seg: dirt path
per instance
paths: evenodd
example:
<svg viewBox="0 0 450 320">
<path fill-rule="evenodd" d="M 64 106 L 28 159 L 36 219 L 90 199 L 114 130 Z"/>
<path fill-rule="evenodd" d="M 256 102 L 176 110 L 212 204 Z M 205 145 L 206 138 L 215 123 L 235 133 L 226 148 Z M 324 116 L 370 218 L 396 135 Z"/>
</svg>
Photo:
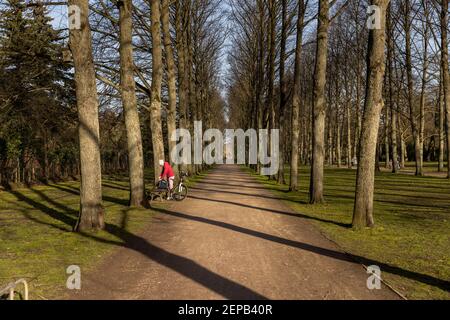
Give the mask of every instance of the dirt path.
<svg viewBox="0 0 450 320">
<path fill-rule="evenodd" d="M 332 243 L 326 239 L 306 220 L 296 215 L 262 186 L 237 166 L 219 166 L 190 192 L 190 197 L 185 202 L 175 203 L 155 216 L 147 230 L 138 236 L 131 235 L 126 245 L 105 260 L 97 272 L 82 277 L 82 290 L 70 298 L 85 299 L 265 299 L 397 299 L 396 295 L 387 288 L 371 291 L 366 288 L 367 275 L 362 266 L 353 262 Z"/>
</svg>

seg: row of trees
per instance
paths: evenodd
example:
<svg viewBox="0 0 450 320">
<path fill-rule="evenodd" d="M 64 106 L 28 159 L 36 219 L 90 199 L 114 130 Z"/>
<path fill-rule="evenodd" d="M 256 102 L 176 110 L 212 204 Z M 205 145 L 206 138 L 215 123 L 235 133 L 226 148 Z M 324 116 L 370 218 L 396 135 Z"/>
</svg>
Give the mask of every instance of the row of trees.
<svg viewBox="0 0 450 320">
<path fill-rule="evenodd" d="M 65 3 L 16 0 L 9 0 L 1 7 L 3 18 L 1 45 L 2 89 L 0 98 L 1 116 L 9 120 L 10 128 L 2 122 L 0 139 L 6 146 L 2 155 L 2 174 L 9 165 L 13 172 L 23 172 L 20 168 L 29 156 L 38 169 L 46 168 L 46 161 L 40 153 L 43 149 L 56 154 L 60 148 L 71 146 L 73 153 L 67 164 L 53 160 L 58 168 L 72 168 L 71 174 L 81 176 L 80 199 L 80 218 L 75 228 L 79 231 L 104 228 L 104 215 L 102 204 L 102 171 L 128 168 L 130 180 L 130 206 L 144 205 L 144 167 L 150 165 L 156 179 L 159 174 L 158 160 L 167 158 L 174 143 L 169 136 L 177 128 L 193 129 L 193 121 L 203 120 L 205 130 L 209 127 L 223 127 L 224 102 L 221 96 L 220 71 L 221 49 L 224 40 L 218 0 L 171 1 L 167 0 L 115 1 L 97 1 L 91 4 L 86 0 L 68 0 L 70 22 L 65 30 L 54 31 L 48 11 Z M 52 140 L 45 141 L 39 127 L 51 133 Z M 183 168 L 194 173 L 202 170 L 202 165 Z M 16 135 L 21 137 L 15 150 L 13 128 Z M 38 21 L 36 14 L 43 18 L 40 26 L 34 26 Z M 36 77 L 48 77 L 47 83 Z M 56 87 L 66 95 L 61 98 Z M 49 122 L 57 124 L 58 132 Z M 43 56 L 51 49 L 46 61 Z M 11 90 L 8 85 L 17 87 L 16 91 Z M 19 62 L 11 61 L 16 55 Z M 78 127 L 78 140 L 74 137 Z M 55 74 L 61 68 L 61 76 Z M 27 22 L 18 22 L 21 17 Z M 39 178 L 31 177 L 30 182 Z"/>
<path fill-rule="evenodd" d="M 144 199 L 144 167 L 141 132 L 138 110 L 137 86 L 146 94 L 141 103 L 143 109 L 147 111 L 151 137 L 153 170 L 156 181 L 159 174 L 158 160 L 167 158 L 167 149 L 173 146 L 170 136 L 177 127 L 192 130 L 194 121 L 203 120 L 211 127 L 222 119 L 208 116 L 206 109 L 213 114 L 221 113 L 223 105 L 219 92 L 219 83 L 217 73 L 222 38 L 217 26 L 218 20 L 217 3 L 212 0 L 206 1 L 177 1 L 159 0 L 143 1 L 133 6 L 131 0 L 126 0 L 108 5 L 100 0 L 99 7 L 91 9 L 101 17 L 93 25 L 99 36 L 95 41 L 95 49 L 108 52 L 100 58 L 101 72 L 96 75 L 91 40 L 91 31 L 88 16 L 88 2 L 83 0 L 72 0 L 68 3 L 81 8 L 81 29 L 70 31 L 70 48 L 74 61 L 80 136 L 81 194 L 79 229 L 103 228 L 101 200 L 101 167 L 100 163 L 97 86 L 95 80 L 96 76 L 107 86 L 115 89 L 109 94 L 122 101 L 126 129 L 130 184 L 130 205 L 141 206 Z M 133 48 L 140 48 L 145 56 L 147 52 L 150 43 L 151 69 L 145 64 L 144 58 L 138 63 L 134 63 Z M 162 85 L 166 74 L 166 100 L 163 102 Z M 187 170 L 195 172 L 201 170 L 201 166 L 188 166 Z M 164 109 L 165 113 L 166 136 L 164 135 L 162 115 Z M 114 14 L 111 5 L 118 5 L 118 19 Z M 118 44 L 119 60 L 115 59 L 116 55 L 114 43 Z M 137 26 L 133 28 L 133 15 L 136 15 Z M 118 30 L 118 35 L 111 33 L 111 27 Z"/>
<path fill-rule="evenodd" d="M 144 202 L 144 165 L 152 165 L 156 179 L 158 172 L 158 160 L 166 157 L 175 143 L 168 138 L 175 128 L 193 129 L 193 121 L 204 120 L 204 128 L 222 128 L 225 104 L 221 95 L 222 47 L 226 38 L 223 17 L 227 13 L 230 30 L 227 111 L 228 125 L 241 128 L 280 128 L 280 170 L 276 178 L 280 184 L 285 182 L 284 162 L 290 164 L 289 190 L 298 189 L 298 164 L 302 163 L 311 165 L 310 203 L 323 203 L 324 163 L 350 166 L 357 157 L 358 167 L 354 220 L 354 227 L 373 226 L 372 212 L 374 171 L 381 158 L 395 173 L 407 158 L 416 160 L 416 175 L 422 175 L 424 160 L 438 160 L 438 170 L 443 171 L 445 158 L 449 159 L 450 85 L 448 59 L 448 0 L 407 0 L 391 1 L 337 0 L 230 0 L 225 3 L 215 0 L 139 0 L 105 1 L 69 0 L 68 5 L 79 24 L 69 25 L 69 29 L 55 30 L 48 15 L 48 8 L 62 3 L 18 0 L 9 0 L 1 5 L 0 73 L 0 160 L 2 181 L 34 181 L 40 177 L 47 181 L 51 176 L 81 175 L 81 200 L 79 230 L 103 228 L 101 185 L 101 171 L 128 168 L 130 179 L 130 205 L 139 206 Z M 374 4 L 375 28 L 367 28 L 367 7 Z M 202 170 L 201 164 L 181 168 L 195 172 Z"/>
<path fill-rule="evenodd" d="M 438 161 L 437 170 L 445 171 L 444 161 L 449 158 L 448 134 L 450 101 L 448 97 L 449 85 L 448 78 L 448 0 L 434 0 L 364 1 L 292 0 L 273 1 L 267 0 L 231 1 L 230 20 L 234 27 L 233 38 L 235 48 L 229 56 L 230 68 L 228 104 L 231 122 L 237 126 L 247 128 L 281 128 L 281 162 L 290 162 L 289 185 L 290 191 L 298 188 L 298 163 L 311 165 L 310 190 L 310 203 L 323 203 L 324 169 L 325 163 L 351 167 L 358 162 L 357 182 L 353 226 L 358 227 L 374 225 L 372 209 L 375 170 L 381 159 L 396 173 L 410 159 L 416 162 L 416 175 L 423 175 L 424 160 Z M 283 166 L 277 178 L 279 183 L 284 183 Z M 369 5 L 374 6 L 371 18 L 367 13 Z"/>
</svg>

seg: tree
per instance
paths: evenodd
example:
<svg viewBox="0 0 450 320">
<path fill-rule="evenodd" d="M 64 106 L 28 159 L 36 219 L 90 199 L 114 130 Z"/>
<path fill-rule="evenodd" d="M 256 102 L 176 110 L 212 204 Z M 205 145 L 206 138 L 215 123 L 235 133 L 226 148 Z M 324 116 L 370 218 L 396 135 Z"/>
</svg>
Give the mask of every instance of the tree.
<svg viewBox="0 0 450 320">
<path fill-rule="evenodd" d="M 298 187 L 298 181 L 299 145 L 300 125 L 299 121 L 301 104 L 300 90 L 301 82 L 301 62 L 302 50 L 303 34 L 305 10 L 305 5 L 303 0 L 298 1 L 297 31 L 296 40 L 295 55 L 294 78 L 291 120 L 291 127 L 292 131 L 291 142 L 290 176 L 290 184 L 289 191 L 296 191 Z"/>
<path fill-rule="evenodd" d="M 162 0 L 162 24 L 163 34 L 165 53 L 165 59 L 167 68 L 168 86 L 168 109 L 167 120 L 169 153 L 175 148 L 176 142 L 171 140 L 171 135 L 176 129 L 176 108 L 177 104 L 176 81 L 176 68 L 175 64 L 170 31 L 170 0 Z"/>
<path fill-rule="evenodd" d="M 388 72 L 387 76 L 388 86 L 387 90 L 388 102 L 387 110 L 390 110 L 391 120 L 390 122 L 391 128 L 392 157 L 392 172 L 397 174 L 398 170 L 398 157 L 397 134 L 397 107 L 394 103 L 394 82 L 393 61 L 394 41 L 393 36 L 392 13 L 391 4 L 388 8 L 387 16 L 387 56 Z M 388 130 L 386 130 L 386 134 L 388 134 Z M 397 81 L 399 80 L 395 79 Z"/>
<path fill-rule="evenodd" d="M 137 108 L 136 89 L 134 77 L 134 67 L 132 41 L 132 14 L 133 8 L 131 0 L 123 0 L 118 3 L 120 14 L 119 22 L 120 30 L 120 76 L 121 84 L 120 84 L 127 138 L 130 187 L 130 206 L 142 206 L 144 199 L 144 193 L 145 189 L 144 182 L 144 165 L 141 133 L 139 117 Z"/>
<path fill-rule="evenodd" d="M 447 129 L 447 165 L 448 179 L 450 179 L 450 82 L 449 65 L 448 58 L 449 60 L 448 49 L 448 8 L 448 0 L 441 0 L 440 25 L 441 23 L 441 67 L 443 87 L 444 95 L 443 93 L 446 117 Z"/>
<path fill-rule="evenodd" d="M 104 212 L 102 206 L 102 180 L 100 153 L 99 127 L 98 110 L 98 100 L 95 71 L 93 62 L 91 38 L 91 32 L 88 18 L 89 14 L 89 7 L 88 0 L 69 0 L 69 5 L 77 6 L 80 11 L 80 28 L 71 28 L 70 33 L 70 49 L 72 53 L 75 71 L 75 79 L 79 126 L 80 163 L 81 171 L 80 200 L 80 215 L 75 229 L 79 231 L 85 231 L 104 228 Z"/>
<path fill-rule="evenodd" d="M 423 147 L 420 141 L 420 124 L 416 121 L 417 114 L 416 105 L 414 102 L 414 88 L 412 68 L 411 38 L 411 24 L 412 26 L 411 17 L 411 4 L 409 0 L 404 0 L 403 6 L 405 38 L 405 56 L 406 60 L 407 80 L 407 89 L 408 105 L 410 113 L 410 118 L 412 129 L 413 134 L 415 151 L 416 171 L 416 175 L 423 175 L 422 151 Z"/>
<path fill-rule="evenodd" d="M 282 0 L 282 24 L 280 50 L 280 65 L 279 69 L 280 87 L 280 94 L 278 122 L 278 127 L 280 131 L 280 137 L 281 137 L 279 145 L 280 146 L 279 159 L 279 167 L 277 181 L 280 184 L 285 184 L 284 156 L 285 124 L 285 117 L 287 101 L 287 87 L 285 71 L 286 53 L 286 44 L 288 35 L 288 31 L 289 25 L 288 26 L 287 7 L 287 0 Z"/>
<path fill-rule="evenodd" d="M 379 10 L 379 29 L 375 28 L 370 30 L 367 58 L 367 74 L 365 99 L 363 120 L 361 132 L 359 157 L 356 182 L 356 187 L 355 200 L 352 224 L 354 228 L 370 227 L 374 225 L 373 210 L 374 179 L 375 167 L 375 161 L 379 124 L 381 112 L 383 108 L 383 79 L 385 71 L 385 40 L 386 10 L 390 0 L 372 0 L 370 4 L 376 6 Z"/>
<path fill-rule="evenodd" d="M 150 117 L 150 124 L 152 137 L 153 155 L 154 173 L 155 181 L 157 181 L 160 174 L 159 169 L 159 160 L 164 160 L 164 148 L 161 118 L 161 90 L 163 70 L 162 69 L 162 53 L 160 13 L 160 0 L 151 0 L 151 15 L 152 57 L 152 77 L 151 94 Z"/>
<path fill-rule="evenodd" d="M 328 18 L 329 5 L 328 0 L 319 0 L 318 24 L 317 29 L 317 36 L 316 59 L 314 75 L 314 82 L 313 121 L 313 128 L 312 145 L 313 149 L 311 169 L 309 199 L 312 204 L 324 202 L 323 192 L 324 166 L 325 130 L 325 111 L 326 107 L 325 94 L 327 60 L 328 42 L 328 36 L 329 16 Z"/>
</svg>

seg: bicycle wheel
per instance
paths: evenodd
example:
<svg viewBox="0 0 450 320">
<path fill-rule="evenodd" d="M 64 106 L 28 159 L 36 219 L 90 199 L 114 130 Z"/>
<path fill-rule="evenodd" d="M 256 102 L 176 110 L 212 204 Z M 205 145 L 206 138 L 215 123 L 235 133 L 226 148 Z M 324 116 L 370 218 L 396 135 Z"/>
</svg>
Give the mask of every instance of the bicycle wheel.
<svg viewBox="0 0 450 320">
<path fill-rule="evenodd" d="M 181 184 L 174 189 L 173 194 L 173 198 L 177 201 L 182 201 L 186 199 L 187 198 L 188 190 L 188 189 L 185 185 Z"/>
</svg>

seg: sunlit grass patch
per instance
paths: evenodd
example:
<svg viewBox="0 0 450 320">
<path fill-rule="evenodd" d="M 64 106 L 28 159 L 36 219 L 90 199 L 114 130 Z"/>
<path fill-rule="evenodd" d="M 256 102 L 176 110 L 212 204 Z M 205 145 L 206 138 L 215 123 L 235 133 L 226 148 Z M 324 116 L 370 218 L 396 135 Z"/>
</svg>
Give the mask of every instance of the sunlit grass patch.
<svg viewBox="0 0 450 320">
<path fill-rule="evenodd" d="M 61 298 L 67 291 L 65 286 L 67 278 L 66 268 L 71 265 L 78 265 L 84 273 L 95 267 L 98 262 L 114 248 L 124 242 L 121 238 L 106 231 L 86 234 L 73 233 L 72 229 L 76 221 L 79 207 L 79 182 L 67 182 L 45 186 L 38 186 L 28 189 L 22 189 L 0 193 L 0 285 L 4 285 L 13 279 L 24 278 L 30 281 L 30 299 Z M 114 180 L 104 179 L 103 186 L 104 204 L 107 224 L 121 228 L 127 232 L 136 232 L 148 223 L 152 214 L 151 210 L 127 208 L 128 196 L 128 185 L 126 181 L 119 182 Z"/>
</svg>

